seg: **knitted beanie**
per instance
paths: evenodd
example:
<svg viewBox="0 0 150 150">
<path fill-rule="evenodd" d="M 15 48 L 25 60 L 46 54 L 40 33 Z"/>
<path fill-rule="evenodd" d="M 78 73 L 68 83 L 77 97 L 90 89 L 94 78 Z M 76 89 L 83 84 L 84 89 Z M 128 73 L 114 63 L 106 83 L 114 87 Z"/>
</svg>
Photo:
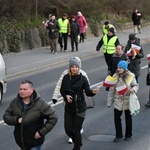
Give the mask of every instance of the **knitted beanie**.
<svg viewBox="0 0 150 150">
<path fill-rule="evenodd" d="M 112 27 L 108 29 L 110 32 L 114 34 L 115 32 L 113 27 Z"/>
<path fill-rule="evenodd" d="M 128 65 L 126 61 L 121 61 L 118 63 L 118 67 L 123 68 L 125 70 L 127 70 Z"/>
<path fill-rule="evenodd" d="M 79 58 L 77 59 L 76 57 L 72 57 L 69 61 L 69 68 L 74 65 L 77 65 L 80 69 L 81 67 L 81 61 L 79 61 L 80 59 Z"/>
</svg>

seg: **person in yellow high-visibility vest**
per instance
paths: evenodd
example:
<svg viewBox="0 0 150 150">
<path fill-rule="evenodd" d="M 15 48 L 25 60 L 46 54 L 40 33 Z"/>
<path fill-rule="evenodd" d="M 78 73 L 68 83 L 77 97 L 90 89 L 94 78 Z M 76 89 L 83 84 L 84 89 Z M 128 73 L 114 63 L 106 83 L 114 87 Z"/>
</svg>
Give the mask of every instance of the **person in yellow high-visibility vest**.
<svg viewBox="0 0 150 150">
<path fill-rule="evenodd" d="M 108 34 L 108 30 L 111 28 L 114 28 L 114 32 L 116 35 L 117 32 L 115 28 L 112 24 L 109 23 L 109 21 L 105 21 L 103 26 L 102 29 L 103 35 Z"/>
<path fill-rule="evenodd" d="M 68 39 L 69 29 L 70 28 L 69 25 L 69 20 L 67 19 L 67 15 L 65 12 L 62 17 L 58 19 L 58 22 L 60 27 L 59 34 L 59 38 L 58 42 L 60 45 L 60 49 L 62 52 L 63 46 L 64 48 L 64 52 L 68 51 L 67 50 L 67 43 Z M 64 47 L 63 45 L 62 43 L 65 42 L 64 43 Z M 63 39 L 63 42 L 62 41 Z"/>
<path fill-rule="evenodd" d="M 103 35 L 103 36 L 99 42 L 98 43 L 97 48 L 96 46 L 96 51 L 100 51 L 100 49 L 103 45 L 103 51 L 106 63 L 109 69 L 110 64 L 110 60 L 111 60 L 113 54 L 115 53 L 117 45 L 121 44 L 120 43 L 118 38 L 114 33 L 114 28 L 109 28 L 108 33 L 108 34 Z M 108 73 L 109 75 L 109 72 Z"/>
</svg>

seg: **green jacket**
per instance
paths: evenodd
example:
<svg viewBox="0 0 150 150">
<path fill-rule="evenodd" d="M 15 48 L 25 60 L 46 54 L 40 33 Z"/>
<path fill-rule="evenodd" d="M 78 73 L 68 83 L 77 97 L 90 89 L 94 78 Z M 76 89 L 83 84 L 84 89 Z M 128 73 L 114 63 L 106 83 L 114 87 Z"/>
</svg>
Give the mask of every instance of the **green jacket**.
<svg viewBox="0 0 150 150">
<path fill-rule="evenodd" d="M 17 144 L 24 150 L 26 150 L 43 143 L 45 138 L 45 135 L 49 132 L 50 132 L 57 122 L 57 116 L 54 110 L 47 102 L 42 99 L 36 91 L 34 91 L 31 97 L 31 102 L 28 107 L 24 110 L 23 107 L 23 102 L 18 93 L 18 95 L 10 104 L 10 105 L 5 112 L 4 116 L 3 117 L 5 123 L 9 125 L 15 126 L 14 132 L 14 136 Z M 38 131 L 41 136 L 41 138 L 39 139 L 35 139 L 34 136 L 37 131 Z M 22 119 L 22 124 L 18 123 L 18 119 L 21 117 Z M 46 123 L 45 121 L 46 119 Z"/>
</svg>

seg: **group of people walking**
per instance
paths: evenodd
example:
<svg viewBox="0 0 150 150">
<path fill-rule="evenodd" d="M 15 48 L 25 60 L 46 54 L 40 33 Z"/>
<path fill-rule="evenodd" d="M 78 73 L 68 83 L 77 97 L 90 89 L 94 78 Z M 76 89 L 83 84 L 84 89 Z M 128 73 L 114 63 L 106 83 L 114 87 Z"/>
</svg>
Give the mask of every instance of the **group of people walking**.
<svg viewBox="0 0 150 150">
<path fill-rule="evenodd" d="M 134 33 L 129 34 L 129 38 L 125 47 L 123 47 L 120 43 L 119 39 L 116 34 L 116 31 L 113 25 L 109 24 L 108 20 L 104 23 L 103 30 L 103 35 L 101 39 L 98 43 L 96 47 L 96 51 L 99 51 L 102 46 L 103 46 L 103 52 L 106 64 L 107 64 L 108 70 L 108 76 L 110 76 L 116 81 L 114 85 L 112 86 L 107 86 L 105 83 L 106 87 L 107 92 L 108 90 L 107 106 L 110 107 L 113 103 L 114 107 L 114 121 L 116 132 L 116 136 L 114 140 L 114 142 L 118 142 L 122 140 L 123 136 L 121 120 L 121 116 L 124 111 L 125 113 L 125 140 L 128 141 L 131 139 L 132 135 L 132 116 L 130 112 L 129 100 L 132 93 L 137 93 L 139 85 L 138 84 L 138 78 L 140 75 L 140 68 L 141 60 L 144 56 L 143 48 L 140 42 L 140 39 L 136 37 L 137 30 L 136 30 L 138 26 L 139 33 L 141 33 L 140 27 L 140 23 L 136 21 L 136 23 L 134 22 Z M 134 19 L 135 11 L 134 14 L 132 18 L 134 20 L 135 18 Z M 138 13 L 137 11 L 136 9 L 136 13 Z"/>
<path fill-rule="evenodd" d="M 48 29 L 49 32 L 48 33 L 50 41 L 49 40 L 50 44 L 51 52 L 55 54 L 57 54 L 58 49 L 57 46 L 59 42 L 60 47 L 60 51 L 62 51 L 67 52 L 68 46 L 68 37 L 70 37 L 71 43 L 71 52 L 78 51 L 78 42 L 84 42 L 87 26 L 87 22 L 85 18 L 80 11 L 79 13 L 78 11 L 77 15 L 71 15 L 68 19 L 68 15 L 65 13 L 61 16 L 63 17 L 58 18 L 58 21 L 56 18 L 54 14 L 49 15 L 49 19 L 44 25 L 45 28 Z"/>
<path fill-rule="evenodd" d="M 123 136 L 121 118 L 122 113 L 125 112 L 125 121 L 126 125 L 125 134 L 125 141 L 129 141 L 132 136 L 132 116 L 130 113 L 129 102 L 129 98 L 132 93 L 137 93 L 139 87 L 138 82 L 138 78 L 140 74 L 140 66 L 141 60 L 144 56 L 143 49 L 139 37 L 138 39 L 134 33 L 129 34 L 129 39 L 126 44 L 125 48 L 121 45 L 119 39 L 116 34 L 116 28 L 107 21 L 103 25 L 103 35 L 96 47 L 96 51 L 100 51 L 100 49 L 103 45 L 103 53 L 107 66 L 108 76 L 110 76 L 117 82 L 112 86 L 106 86 L 108 91 L 107 106 L 110 107 L 113 103 L 114 107 L 114 120 L 116 135 L 114 142 L 118 142 L 122 140 Z M 41 150 L 46 134 L 51 131 L 56 124 L 58 119 L 56 112 L 45 100 L 41 98 L 37 91 L 35 90 L 32 82 L 28 80 L 20 82 L 19 93 L 10 104 L 3 117 L 5 122 L 9 125 L 15 126 L 14 134 L 16 142 L 22 150 Z M 90 89 L 90 82 L 86 72 L 81 69 L 81 61 L 79 57 L 72 57 L 69 61 L 68 68 L 61 75 L 56 85 L 52 99 L 54 105 L 57 101 L 59 93 L 63 97 L 64 103 L 64 125 L 65 131 L 69 138 L 71 138 L 74 144 L 73 146 L 73 150 L 80 150 L 82 145 L 83 145 L 81 131 L 86 114 L 86 104 L 84 95 L 92 97 L 96 95 L 99 92 L 100 88 Z M 86 19 L 82 28 L 80 17 L 84 18 L 80 11 L 77 17 L 72 15 L 68 21 L 66 13 L 57 21 L 54 15 L 51 15 L 46 27 L 49 31 L 51 51 L 55 53 L 57 52 L 57 41 L 60 45 L 60 49 L 66 51 L 67 49 L 67 40 L 69 34 L 70 35 L 72 52 L 76 49 L 78 52 L 78 43 L 77 39 L 80 34 L 80 40 L 84 43 L 84 36 L 87 26 Z"/>
</svg>

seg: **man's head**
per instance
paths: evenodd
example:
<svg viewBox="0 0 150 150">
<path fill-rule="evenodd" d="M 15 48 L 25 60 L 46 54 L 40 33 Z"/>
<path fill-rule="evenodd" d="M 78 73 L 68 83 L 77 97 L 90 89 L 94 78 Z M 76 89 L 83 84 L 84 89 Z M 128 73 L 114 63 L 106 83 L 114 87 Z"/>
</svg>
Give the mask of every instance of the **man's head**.
<svg viewBox="0 0 150 150">
<path fill-rule="evenodd" d="M 67 14 L 65 13 L 64 12 L 62 16 L 65 20 L 67 18 Z"/>
<path fill-rule="evenodd" d="M 115 32 L 113 27 L 112 27 L 108 29 L 108 35 L 110 36 L 114 34 Z"/>
<path fill-rule="evenodd" d="M 110 28 L 109 27 L 109 21 L 105 21 L 104 24 L 106 29 Z"/>
<path fill-rule="evenodd" d="M 135 40 L 135 38 L 136 38 L 134 33 L 132 33 L 129 35 L 129 39 L 132 44 Z"/>
<path fill-rule="evenodd" d="M 33 83 L 31 81 L 27 80 L 23 81 L 22 81 L 20 85 L 19 91 L 20 97 L 24 99 L 29 98 L 30 98 L 30 97 L 32 94 L 34 90 Z"/>
<path fill-rule="evenodd" d="M 51 18 L 51 20 L 55 20 L 55 15 L 52 15 Z"/>
</svg>

